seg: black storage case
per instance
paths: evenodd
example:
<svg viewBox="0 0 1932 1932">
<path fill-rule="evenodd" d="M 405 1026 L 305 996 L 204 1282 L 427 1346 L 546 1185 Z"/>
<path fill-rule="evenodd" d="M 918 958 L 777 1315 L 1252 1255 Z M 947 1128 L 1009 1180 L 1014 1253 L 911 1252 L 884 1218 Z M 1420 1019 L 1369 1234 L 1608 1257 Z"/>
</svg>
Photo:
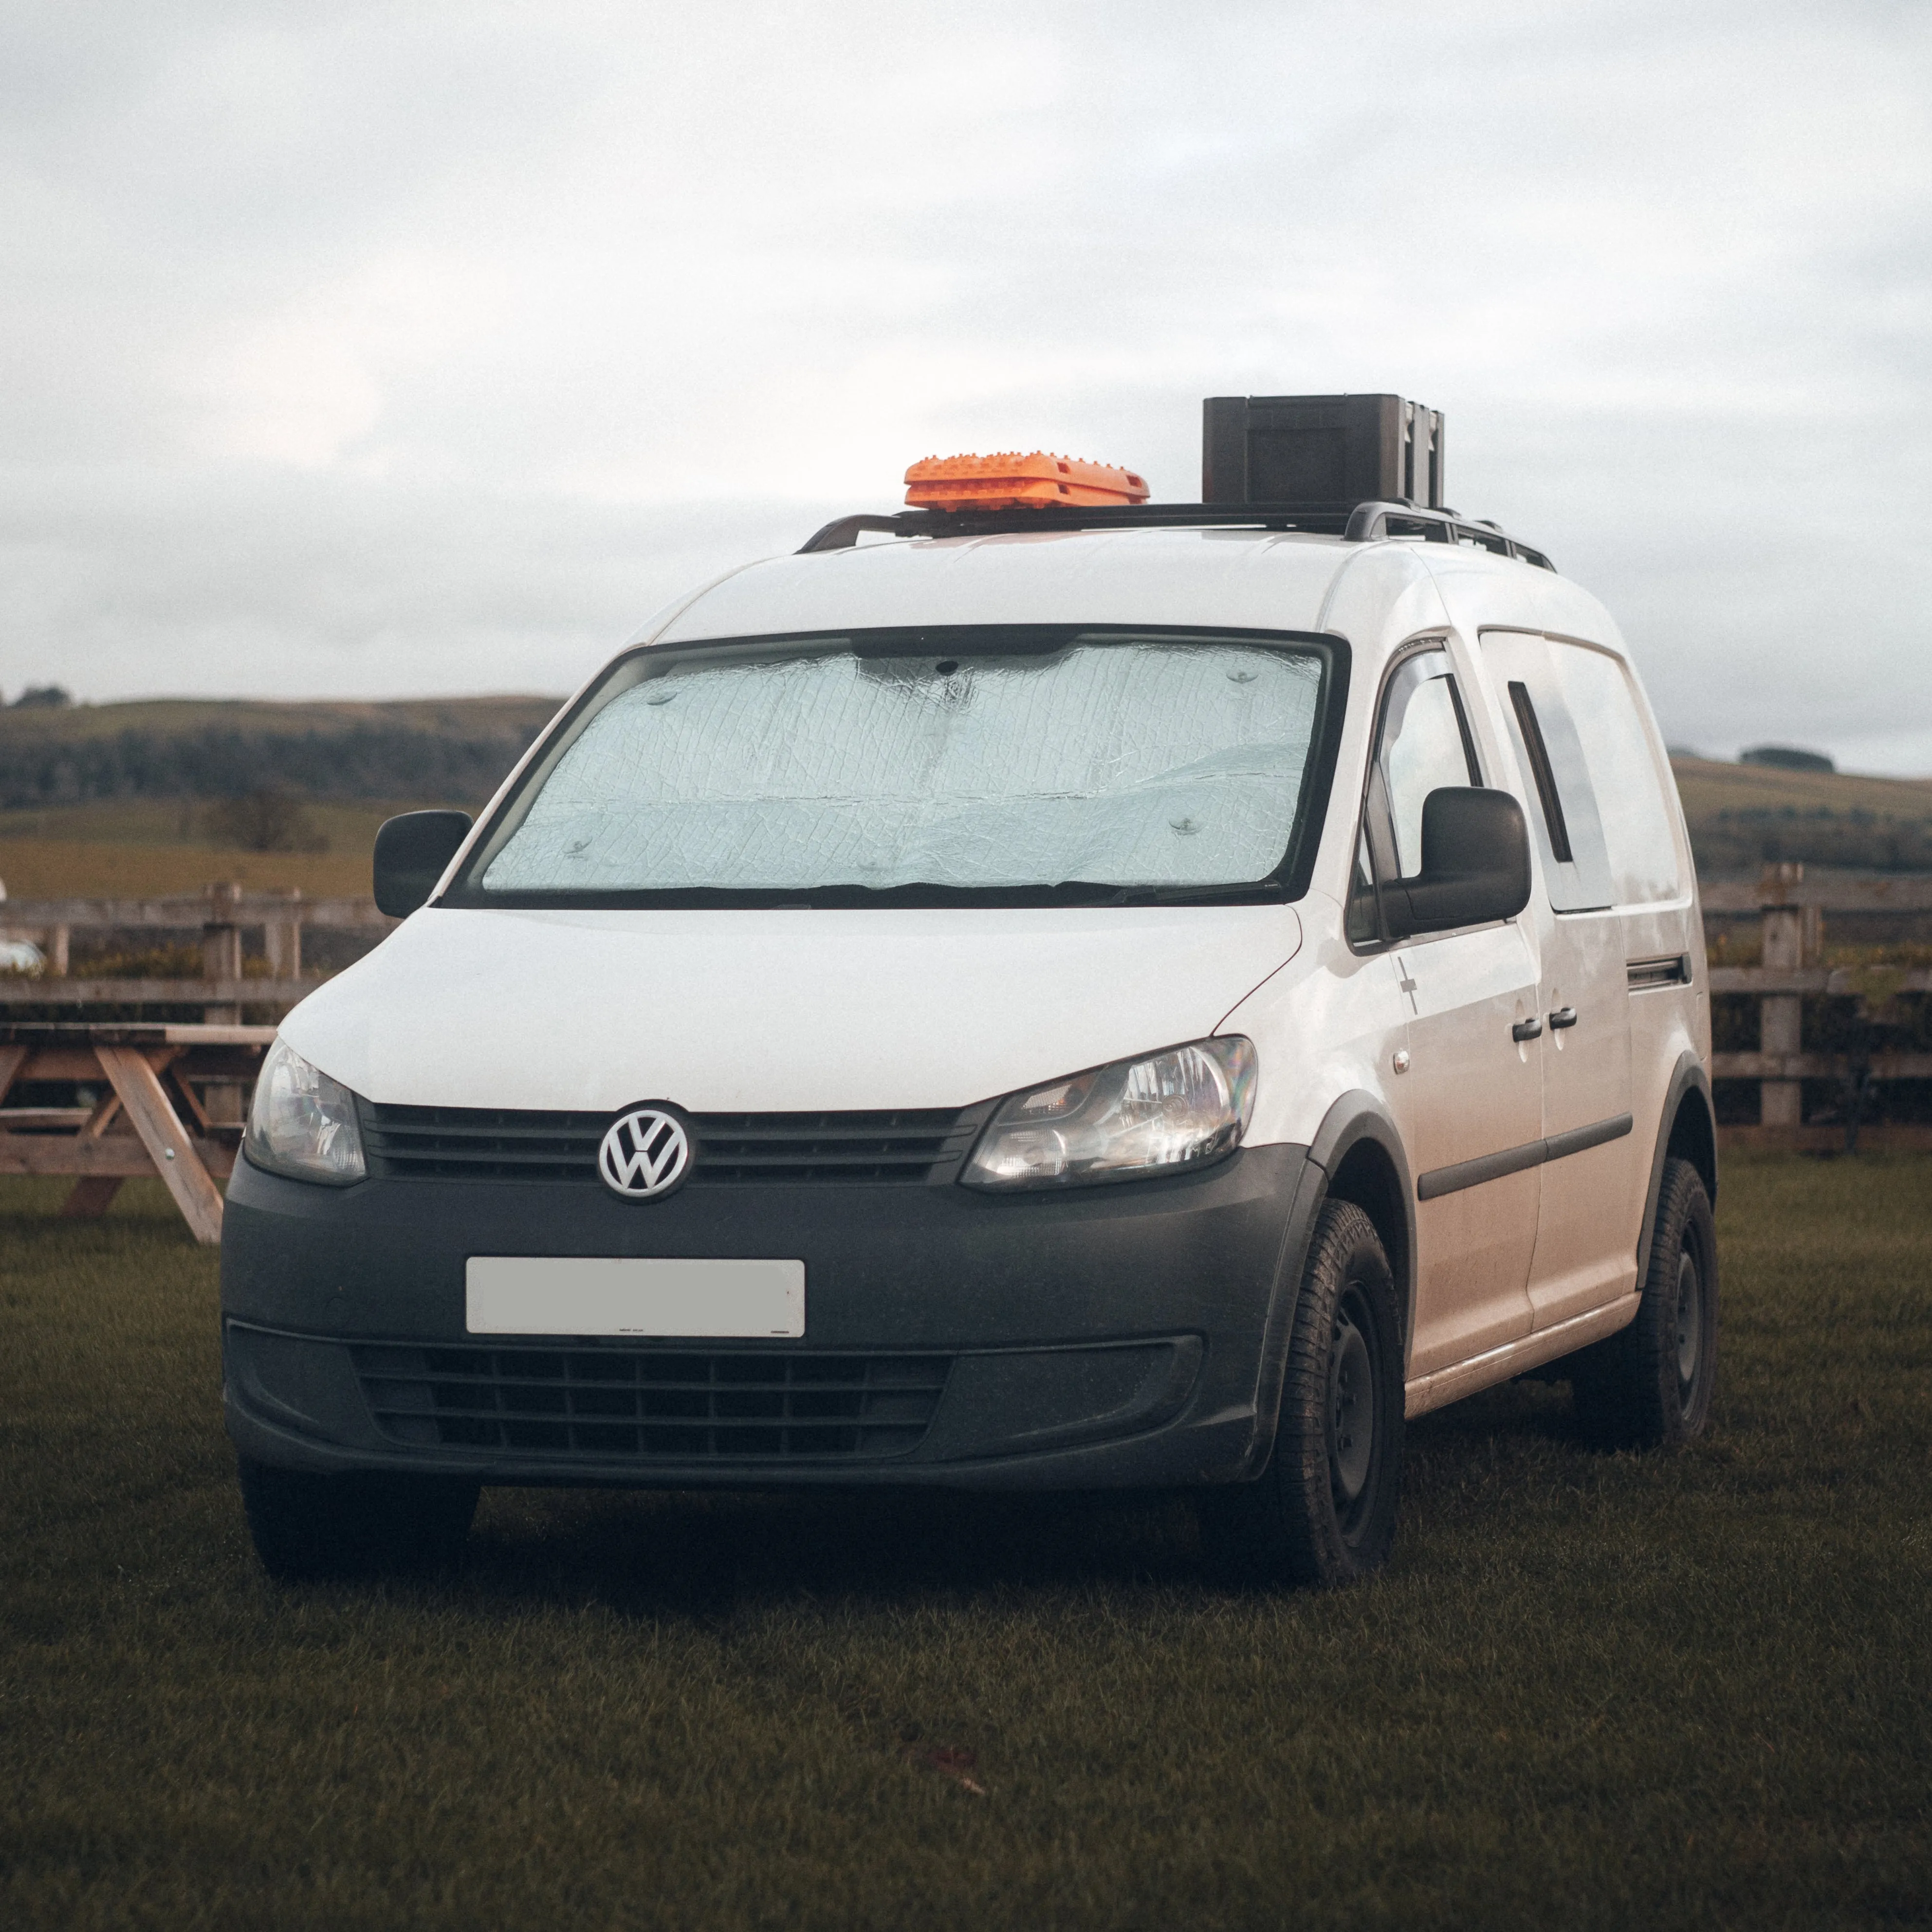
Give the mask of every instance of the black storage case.
<svg viewBox="0 0 1932 1932">
<path fill-rule="evenodd" d="M 1392 394 L 1209 398 L 1204 402 L 1203 503 L 1348 508 L 1365 502 L 1405 500 L 1428 508 L 1443 506 L 1443 414 Z"/>
</svg>

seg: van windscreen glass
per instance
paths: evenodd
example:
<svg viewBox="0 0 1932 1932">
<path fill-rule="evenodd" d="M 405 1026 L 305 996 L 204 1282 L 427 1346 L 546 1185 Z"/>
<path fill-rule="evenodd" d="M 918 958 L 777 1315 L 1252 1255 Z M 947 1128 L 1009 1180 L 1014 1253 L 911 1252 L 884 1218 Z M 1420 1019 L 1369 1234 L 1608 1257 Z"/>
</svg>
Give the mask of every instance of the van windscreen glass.
<svg viewBox="0 0 1932 1932">
<path fill-rule="evenodd" d="M 1277 880 L 1296 842 L 1332 676 L 1335 646 L 1246 635 L 1026 628 L 882 633 L 644 650 L 620 660 L 527 772 L 446 902 L 470 904 L 778 896 L 841 902 L 1046 893 L 1058 899 L 1144 889 L 1184 894 Z"/>
</svg>

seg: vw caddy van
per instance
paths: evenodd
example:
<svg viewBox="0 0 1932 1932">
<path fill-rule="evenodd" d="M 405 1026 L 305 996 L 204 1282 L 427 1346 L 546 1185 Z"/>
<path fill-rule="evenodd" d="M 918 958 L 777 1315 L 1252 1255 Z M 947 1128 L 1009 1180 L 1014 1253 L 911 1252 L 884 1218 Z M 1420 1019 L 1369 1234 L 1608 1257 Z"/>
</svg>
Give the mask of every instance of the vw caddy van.
<svg viewBox="0 0 1932 1932">
<path fill-rule="evenodd" d="M 289 1015 L 265 1066 L 228 1197 L 221 1261 L 226 1415 L 256 1547 L 276 1574 L 321 1575 L 453 1554 L 485 1484 L 1192 1490 L 1216 1558 L 1252 1578 L 1342 1583 L 1373 1569 L 1391 1545 L 1407 1418 L 1526 1372 L 1570 1383 L 1583 1428 L 1606 1442 L 1669 1446 L 1703 1426 L 1716 1363 L 1718 1287 L 1707 984 L 1692 857 L 1658 733 L 1612 619 L 1536 550 L 1439 506 L 1440 422 L 1396 398 L 1220 399 L 1209 406 L 1210 485 L 1201 504 L 1154 505 L 1132 475 L 1040 458 L 924 465 L 926 508 L 842 520 L 792 555 L 746 566 L 661 613 L 566 704 L 481 814 L 413 813 L 382 828 L 376 894 L 401 925 Z M 1370 490 L 1347 473 L 1366 414 Z"/>
</svg>

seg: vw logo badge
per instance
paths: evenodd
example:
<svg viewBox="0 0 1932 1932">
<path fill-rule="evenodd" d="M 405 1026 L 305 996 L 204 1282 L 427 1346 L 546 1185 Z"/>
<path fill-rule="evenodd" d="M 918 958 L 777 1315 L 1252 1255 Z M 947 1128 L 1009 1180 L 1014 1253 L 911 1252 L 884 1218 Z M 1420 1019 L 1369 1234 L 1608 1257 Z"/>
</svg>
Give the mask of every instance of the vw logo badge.
<svg viewBox="0 0 1932 1932">
<path fill-rule="evenodd" d="M 603 1136 L 597 1164 L 602 1179 L 614 1192 L 629 1199 L 660 1198 L 679 1186 L 688 1173 L 692 1160 L 691 1137 L 682 1118 L 663 1103 L 646 1103 L 620 1114 Z"/>
</svg>

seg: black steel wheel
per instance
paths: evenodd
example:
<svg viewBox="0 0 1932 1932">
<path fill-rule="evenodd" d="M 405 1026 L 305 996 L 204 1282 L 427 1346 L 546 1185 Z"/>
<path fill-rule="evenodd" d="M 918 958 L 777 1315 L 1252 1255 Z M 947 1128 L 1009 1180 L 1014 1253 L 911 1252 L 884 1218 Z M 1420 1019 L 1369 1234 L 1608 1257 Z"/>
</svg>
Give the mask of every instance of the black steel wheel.
<svg viewBox="0 0 1932 1932">
<path fill-rule="evenodd" d="M 1718 1273 L 1714 1216 L 1701 1178 L 1690 1163 L 1674 1158 L 1666 1160 L 1645 1281 L 1636 1316 L 1624 1330 L 1574 1358 L 1571 1378 L 1580 1424 L 1588 1438 L 1603 1447 L 1642 1448 L 1676 1446 L 1700 1434 L 1708 1420 L 1718 1361 Z"/>
<path fill-rule="evenodd" d="M 1256 1480 L 1203 1496 L 1201 1510 L 1204 1543 L 1215 1566 L 1239 1580 L 1338 1586 L 1367 1576 L 1385 1560 L 1393 1541 L 1403 1451 L 1403 1387 L 1401 1326 L 1393 1277 L 1383 1244 L 1367 1214 L 1350 1202 L 1330 1202 L 1318 1216 L 1298 1298 L 1270 1460 Z"/>
<path fill-rule="evenodd" d="M 480 1496 L 480 1484 L 458 1478 L 376 1473 L 331 1475 L 278 1468 L 241 1456 L 238 1475 L 247 1520 L 258 1557 L 270 1576 L 290 1581 L 363 1576 L 448 1567 L 460 1558 Z"/>
</svg>

